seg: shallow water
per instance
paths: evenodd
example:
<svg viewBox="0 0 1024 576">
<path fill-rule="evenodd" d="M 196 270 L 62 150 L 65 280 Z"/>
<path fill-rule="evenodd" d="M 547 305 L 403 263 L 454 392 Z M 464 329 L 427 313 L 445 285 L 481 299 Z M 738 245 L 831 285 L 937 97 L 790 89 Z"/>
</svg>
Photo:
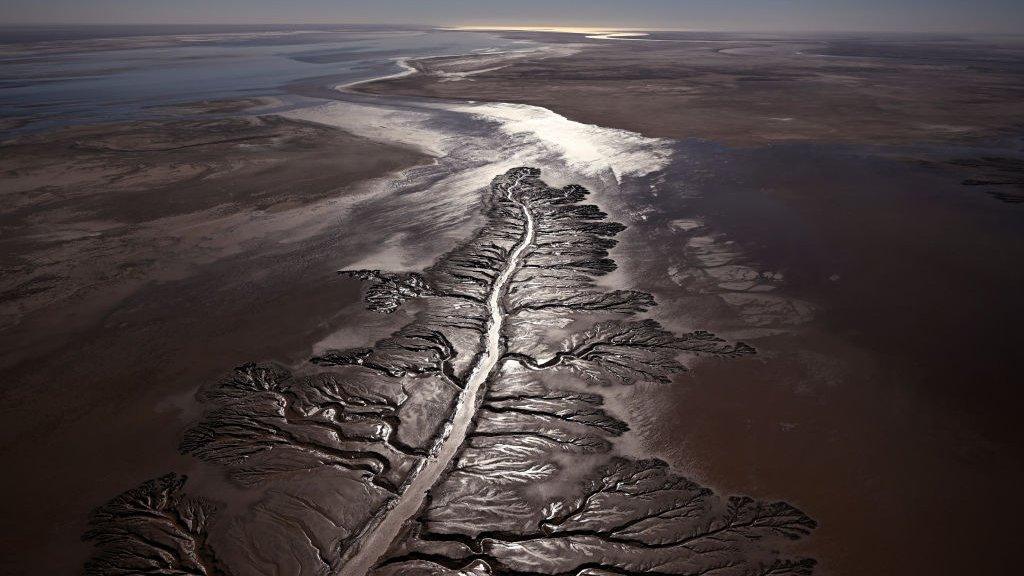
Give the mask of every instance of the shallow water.
<svg viewBox="0 0 1024 576">
<path fill-rule="evenodd" d="M 293 82 L 327 76 L 342 84 L 380 76 L 399 69 L 395 61 L 401 58 L 529 48 L 530 43 L 500 38 L 494 35 L 475 32 L 367 27 L 312 29 L 307 27 L 256 29 L 246 28 L 129 27 L 112 30 L 106 28 L 0 29 L 0 117 L 30 121 L 19 130 L 36 130 L 74 123 L 138 119 L 154 113 L 151 108 L 204 100 L 287 94 L 284 87 Z"/>
</svg>

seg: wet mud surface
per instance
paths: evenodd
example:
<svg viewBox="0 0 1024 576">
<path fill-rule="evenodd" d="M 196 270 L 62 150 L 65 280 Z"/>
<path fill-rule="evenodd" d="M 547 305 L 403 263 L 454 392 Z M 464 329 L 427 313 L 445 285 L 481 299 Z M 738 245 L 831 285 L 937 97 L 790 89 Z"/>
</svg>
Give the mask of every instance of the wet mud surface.
<svg viewBox="0 0 1024 576">
<path fill-rule="evenodd" d="M 541 40 L 574 50 L 565 55 L 554 52 L 509 56 L 497 62 L 493 56 L 429 58 L 410 62 L 419 73 L 360 85 L 357 90 L 377 94 L 524 103 L 543 107 L 580 122 L 631 130 L 649 137 L 708 140 L 739 148 L 806 142 L 830 145 L 915 147 L 904 151 L 905 160 L 930 165 L 971 188 L 1008 203 L 1021 203 L 1021 179 L 1024 79 L 1024 45 L 1018 38 L 910 35 L 847 35 L 813 36 L 658 32 L 644 38 L 599 40 L 571 34 L 508 32 L 510 38 Z"/>
<path fill-rule="evenodd" d="M 960 38 L 757 38 L 723 34 L 655 34 L 645 41 L 608 41 L 566 57 L 514 63 L 454 81 L 444 75 L 452 65 L 443 58 L 415 63 L 421 74 L 359 87 L 373 92 L 482 99 L 501 98 L 548 107 L 570 118 L 679 139 L 675 161 L 649 192 L 602 198 L 603 206 L 629 225 L 620 237 L 620 272 L 661 303 L 654 313 L 660 320 L 702 326 L 757 347 L 758 356 L 740 361 L 704 360 L 674 378 L 670 388 L 639 384 L 624 401 L 632 428 L 646 450 L 721 492 L 744 491 L 761 498 L 783 497 L 821 522 L 813 537 L 797 544 L 800 551 L 819 560 L 815 574 L 1004 572 L 1017 566 L 1009 533 L 1022 506 L 1001 498 L 1024 478 L 1024 442 L 1017 421 L 1020 326 L 1024 321 L 1020 298 L 1022 226 L 1017 202 L 1020 158 L 1019 43 Z M 579 43 L 579 36 L 544 34 L 546 41 Z M 987 511 L 1004 505 L 1014 511 L 993 520 Z M 463 59 L 456 71 L 471 71 Z"/>
<path fill-rule="evenodd" d="M 628 129 L 654 137 L 707 139 L 738 146 L 761 145 L 786 141 L 823 141 L 853 143 L 908 143 L 934 140 L 947 142 L 1019 134 L 1024 118 L 1020 103 L 1024 45 L 1016 38 L 842 35 L 833 36 L 675 33 L 661 32 L 647 38 L 610 40 L 584 39 L 575 34 L 511 33 L 507 36 L 561 43 L 578 49 L 568 56 L 544 54 L 497 63 L 484 56 L 475 67 L 468 58 L 433 58 L 410 62 L 422 73 L 360 85 L 360 91 L 501 102 L 520 102 L 544 107 L 581 122 Z"/>
<path fill-rule="evenodd" d="M 188 460 L 173 466 L 183 418 L 197 409 L 192 397 L 197 383 L 215 378 L 223 369 L 267 354 L 289 363 L 304 360 L 315 343 L 335 332 L 343 317 L 373 330 L 377 314 L 362 322 L 359 281 L 337 278 L 337 258 L 353 258 L 375 243 L 337 235 L 334 226 L 349 227 L 335 207 L 360 192 L 360 183 L 425 159 L 417 153 L 360 139 L 329 129 L 281 119 L 244 117 L 191 122 L 158 122 L 81 128 L 4 143 L 2 156 L 4 208 L 0 233 L 3 284 L 0 371 L 4 378 L 2 459 L 19 473 L 4 478 L 5 518 L 20 518 L 17 531 L 4 533 L 4 573 L 77 573 L 90 548 L 79 541 L 89 510 L 126 488 L 125 479 L 153 477 L 172 467 L 190 473 Z"/>
<path fill-rule="evenodd" d="M 369 348 L 325 351 L 295 373 L 276 363 L 248 363 L 198 393 L 208 410 L 180 445 L 184 453 L 225 466 L 235 484 L 260 487 L 261 496 L 249 507 L 232 509 L 190 491 L 183 478 L 172 474 L 144 483 L 95 511 L 86 538 L 98 545 L 87 574 L 117 574 L 135 571 L 179 571 L 191 573 L 508 574 L 644 573 L 809 574 L 815 561 L 779 552 L 786 542 L 809 534 L 817 523 L 787 503 L 718 494 L 690 480 L 659 459 L 637 459 L 616 444 L 629 426 L 604 399 L 604 391 L 648 382 L 665 384 L 686 366 L 679 360 L 701 356 L 733 358 L 756 354 L 753 348 L 700 331 L 677 334 L 642 316 L 655 302 L 644 292 L 601 289 L 595 280 L 616 268 L 609 252 L 623 228 L 585 200 L 588 191 L 580 186 L 548 187 L 533 168 L 518 168 L 496 178 L 485 201 L 486 222 L 478 234 L 422 273 L 415 320 Z M 371 283 L 368 303 L 382 312 L 395 312 L 391 304 L 380 306 L 386 291 L 404 300 L 403 285 L 364 273 Z M 390 519 L 406 508 L 415 512 L 408 518 Z"/>
<path fill-rule="evenodd" d="M 650 451 L 720 490 L 743 490 L 760 497 L 783 494 L 821 523 L 803 550 L 819 560 L 817 574 L 878 572 L 952 574 L 975 570 L 998 573 L 1015 562 L 1012 546 L 1005 545 L 1015 514 L 992 518 L 987 510 L 1002 506 L 1020 512 L 1021 506 L 1003 500 L 1024 475 L 1020 453 L 1024 443 L 1015 410 L 1020 398 L 1015 376 L 1022 368 L 1017 330 L 1024 314 L 1016 289 L 1024 280 L 1016 261 L 1023 257 L 1021 213 L 1015 207 L 965 189 L 945 172 L 903 161 L 897 154 L 885 160 L 858 150 L 802 145 L 737 151 L 709 144 L 689 147 L 689 159 L 678 169 L 688 175 L 688 196 L 651 200 L 658 206 L 624 233 L 622 246 L 673 246 L 669 251 L 626 250 L 621 262 L 643 290 L 681 296 L 659 299 L 666 316 L 689 317 L 756 346 L 759 355 L 744 362 L 701 362 L 667 388 L 639 388 L 630 402 L 632 423 Z M 944 551 L 950 537 L 974 554 Z"/>
<path fill-rule="evenodd" d="M 83 127 L 4 143 L 3 279 L 2 316 L 5 433 L 1 457 L 22 473 L 4 479 L 7 507 L 22 523 L 5 541 L 5 571 L 98 574 L 708 574 L 1005 573 L 1015 565 L 1012 522 L 1024 512 L 1011 498 L 1024 474 L 1023 439 L 1016 421 L 1021 277 L 1019 47 L 989 41 L 654 35 L 656 42 L 584 41 L 578 36 L 523 33 L 554 46 L 542 54 L 490 54 L 411 61 L 419 73 L 358 89 L 410 98 L 342 94 L 317 77 L 292 92 L 333 101 L 276 115 Z M 181 111 L 238 114 L 254 102 L 200 102 Z"/>
</svg>

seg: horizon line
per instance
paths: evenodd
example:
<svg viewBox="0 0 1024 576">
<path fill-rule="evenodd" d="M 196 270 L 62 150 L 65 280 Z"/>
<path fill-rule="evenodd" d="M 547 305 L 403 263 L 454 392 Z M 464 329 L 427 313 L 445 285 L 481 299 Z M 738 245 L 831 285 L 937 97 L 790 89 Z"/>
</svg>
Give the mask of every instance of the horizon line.
<svg viewBox="0 0 1024 576">
<path fill-rule="evenodd" d="M 707 27 L 703 28 L 657 27 L 630 26 L 626 27 L 537 25 L 487 25 L 465 24 L 420 24 L 396 22 L 341 21 L 321 22 L 300 21 L 296 22 L 212 22 L 208 23 L 192 22 L 90 22 L 84 23 L 62 22 L 31 22 L 0 22 L 0 27 L 28 27 L 32 26 L 79 27 L 188 26 L 214 27 L 219 26 L 242 27 L 279 26 L 387 26 L 450 31 L 509 32 L 526 32 L 574 34 L 586 34 L 620 32 L 675 32 L 708 33 L 853 34 L 966 34 L 1012 36 L 1024 36 L 1024 32 L 970 29 L 961 30 L 941 29 L 835 29 L 749 28 Z"/>
</svg>

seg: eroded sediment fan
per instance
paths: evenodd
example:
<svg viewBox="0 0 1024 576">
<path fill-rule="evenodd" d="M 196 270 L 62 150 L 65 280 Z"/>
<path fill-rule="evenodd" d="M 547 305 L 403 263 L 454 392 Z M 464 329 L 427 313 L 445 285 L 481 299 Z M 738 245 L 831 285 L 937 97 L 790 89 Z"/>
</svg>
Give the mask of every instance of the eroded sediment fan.
<svg viewBox="0 0 1024 576">
<path fill-rule="evenodd" d="M 86 571 L 99 575 L 138 573 L 423 575 L 464 574 L 635 574 L 806 575 L 815 562 L 782 556 L 779 544 L 807 535 L 816 523 L 789 504 L 719 496 L 672 471 L 663 461 L 622 457 L 614 445 L 629 425 L 607 409 L 603 395 L 608 386 L 670 381 L 685 354 L 744 355 L 754 352 L 748 345 L 729 343 L 705 331 L 674 335 L 653 320 L 635 318 L 655 304 L 649 293 L 601 289 L 594 279 L 616 268 L 609 254 L 622 227 L 585 200 L 588 191 L 579 186 L 548 188 L 534 168 L 517 168 L 495 178 L 485 202 L 486 224 L 473 238 L 421 274 L 360 270 L 343 272 L 367 281 L 368 307 L 389 314 L 414 297 L 423 301 L 415 321 L 368 348 L 326 351 L 294 372 L 271 362 L 247 364 L 199 391 L 208 413 L 184 436 L 182 451 L 224 466 L 235 483 L 261 490 L 262 497 L 244 510 L 211 522 L 216 505 L 181 493 L 184 479 L 173 475 L 149 482 L 112 500 L 93 515 L 89 537 L 100 549 Z"/>
<path fill-rule="evenodd" d="M 181 492 L 187 478 L 173 474 L 169 474 L 149 481 L 120 495 L 93 512 L 89 519 L 90 529 L 82 538 L 96 542 L 101 550 L 85 566 L 85 574 L 216 574 L 223 573 L 208 542 L 208 529 L 219 507 L 206 499 L 186 496 Z"/>
</svg>

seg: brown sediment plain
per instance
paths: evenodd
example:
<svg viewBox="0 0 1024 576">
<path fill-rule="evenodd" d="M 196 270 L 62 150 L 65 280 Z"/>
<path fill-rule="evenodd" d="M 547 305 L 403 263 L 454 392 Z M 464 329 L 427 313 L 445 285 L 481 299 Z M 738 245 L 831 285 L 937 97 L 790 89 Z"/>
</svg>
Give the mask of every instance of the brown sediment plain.
<svg viewBox="0 0 1024 576">
<path fill-rule="evenodd" d="M 635 457 L 643 450 L 618 451 L 631 425 L 613 415 L 623 407 L 610 398 L 644 382 L 670 383 L 670 376 L 686 370 L 680 357 L 743 358 L 756 351 L 703 330 L 672 333 L 646 314 L 655 303 L 650 294 L 634 290 L 609 290 L 598 281 L 617 268 L 611 252 L 625 227 L 586 200 L 590 191 L 578 185 L 549 187 L 536 168 L 519 166 L 495 177 L 482 204 L 486 225 L 420 274 L 351 269 L 348 273 L 368 281 L 367 307 L 400 317 L 413 306 L 408 324 L 369 347 L 325 349 L 308 364 L 290 369 L 273 362 L 250 362 L 203 386 L 197 397 L 209 410 L 183 435 L 182 451 L 224 468 L 237 487 L 253 495 L 244 507 L 222 505 L 221 498 L 171 472 L 114 497 L 92 515 L 87 538 L 97 546 L 84 572 L 98 576 L 148 571 L 229 574 L 254 573 L 390 575 L 639 573 L 809 576 L 816 561 L 789 552 L 789 545 L 814 531 L 817 522 L 787 502 L 720 494 L 686 478 L 662 460 Z"/>
<path fill-rule="evenodd" d="M 358 86 L 360 91 L 503 102 L 519 102 L 545 107 L 580 122 L 624 128 L 655 137 L 709 139 L 734 145 L 752 145 L 798 140 L 880 144 L 991 137 L 993 133 L 1016 134 L 1024 123 L 1024 63 L 1024 42 L 971 41 L 954 38 L 880 40 L 868 38 L 832 39 L 729 36 L 694 36 L 662 33 L 649 40 L 611 40 L 579 45 L 579 37 L 548 34 L 526 36 L 548 41 L 572 41 L 580 51 L 560 58 L 543 53 L 531 60 L 515 54 L 505 65 L 496 65 L 492 56 L 475 64 L 467 57 L 433 58 L 409 62 L 422 73 Z"/>
<path fill-rule="evenodd" d="M 128 485 L 164 472 L 180 438 L 182 411 L 195 409 L 190 397 L 196 385 L 255 355 L 297 361 L 310 356 L 313 344 L 338 327 L 340 315 L 369 331 L 385 320 L 376 314 L 360 320 L 359 283 L 336 277 L 336 267 L 372 247 L 378 238 L 338 231 L 354 228 L 339 207 L 367 181 L 429 160 L 418 152 L 368 141 L 331 129 L 273 117 L 242 117 L 82 126 L 7 140 L 0 145 L 1 195 L 4 207 L 0 222 L 0 355 L 4 432 L 2 447 L 5 535 L 0 573 L 78 573 L 89 548 L 79 541 L 89 511 Z M 231 103 L 215 103 L 216 112 L 239 110 Z M 191 471 L 186 461 L 175 469 Z"/>
<path fill-rule="evenodd" d="M 1018 39 L 910 38 L 808 38 L 656 33 L 650 39 L 590 41 L 571 35 L 521 33 L 521 37 L 588 45 L 571 56 L 513 61 L 474 74 L 472 60 L 441 58 L 410 62 L 422 73 L 358 87 L 372 93 L 523 103 L 547 107 L 574 120 L 682 140 L 677 164 L 653 193 L 602 198 L 614 214 L 633 214 L 618 250 L 623 275 L 658 298 L 657 318 L 714 327 L 717 333 L 751 342 L 759 351 L 755 358 L 699 364 L 669 387 L 643 384 L 634 390 L 630 423 L 646 438 L 646 448 L 718 489 L 766 498 L 785 497 L 821 523 L 801 551 L 820 560 L 816 574 L 1008 573 L 1016 570 L 1015 521 L 1024 511 L 1015 494 L 1024 478 L 1024 436 L 1018 423 L 1021 324 L 1024 248 L 1019 178 L 1024 107 L 1024 45 Z"/>
</svg>

